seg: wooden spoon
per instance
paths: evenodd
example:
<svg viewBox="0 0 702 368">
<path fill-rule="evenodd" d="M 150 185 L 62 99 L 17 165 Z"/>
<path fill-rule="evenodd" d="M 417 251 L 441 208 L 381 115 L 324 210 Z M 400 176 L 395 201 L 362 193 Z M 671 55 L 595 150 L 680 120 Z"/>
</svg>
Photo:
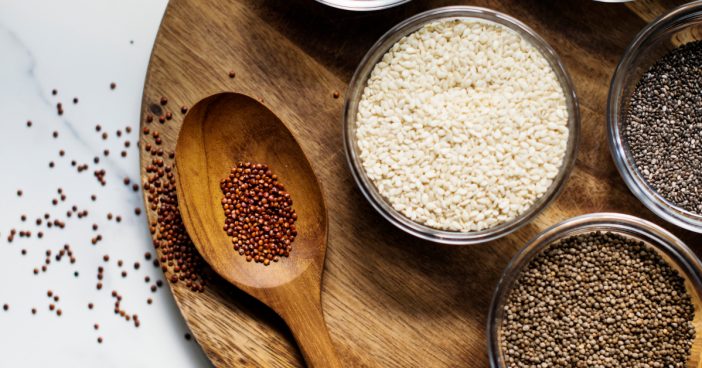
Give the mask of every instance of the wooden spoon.
<svg viewBox="0 0 702 368">
<path fill-rule="evenodd" d="M 197 103 L 185 117 L 176 145 L 177 191 L 180 212 L 189 235 L 202 256 L 219 275 L 271 308 L 285 320 L 292 332 L 308 365 L 312 367 L 341 367 L 326 327 L 321 308 L 321 280 L 327 241 L 327 212 L 319 183 L 306 156 L 291 133 L 276 115 L 259 102 L 247 96 L 234 93 L 222 93 L 207 98 Z M 290 194 L 298 217 L 296 224 L 298 232 L 290 256 L 268 266 L 248 261 L 234 250 L 230 238 L 223 230 L 225 216 L 220 202 L 223 196 L 219 185 L 237 162 L 266 163 Z"/>
</svg>

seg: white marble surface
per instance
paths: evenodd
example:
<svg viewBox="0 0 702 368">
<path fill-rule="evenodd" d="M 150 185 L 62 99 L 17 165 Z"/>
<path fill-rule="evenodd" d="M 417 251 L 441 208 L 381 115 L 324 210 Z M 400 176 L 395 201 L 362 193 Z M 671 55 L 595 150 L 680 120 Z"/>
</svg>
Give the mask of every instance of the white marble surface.
<svg viewBox="0 0 702 368">
<path fill-rule="evenodd" d="M 167 0 L 0 0 L 0 106 L 2 130 L 0 136 L 0 304 L 9 304 L 9 311 L 0 310 L 0 367 L 197 367 L 209 365 L 197 344 L 183 339 L 187 329 L 166 286 L 152 294 L 143 278 L 148 275 L 153 281 L 162 277 L 161 271 L 144 261 L 144 252 L 153 251 L 143 214 L 137 218 L 133 209 L 143 206 L 141 196 L 122 184 L 124 176 L 138 181 L 138 152 L 136 146 L 140 103 L 144 78 L 152 46 Z M 33 269 L 42 265 L 46 249 L 56 252 L 66 243 L 71 244 L 77 261 L 73 266 L 64 258 L 59 264 L 53 260 L 47 271 L 34 276 Z M 138 328 L 113 313 L 112 289 L 123 295 L 122 308 L 139 315 L 142 325 Z M 67 222 L 64 230 L 36 226 L 35 220 L 46 212 Z M 86 219 L 66 219 L 66 212 L 73 204 L 90 212 Z M 12 244 L 6 241 L 10 228 L 32 230 L 32 239 L 16 237 Z M 61 296 L 57 306 L 64 314 L 59 317 L 49 310 L 48 289 Z M 107 186 L 101 187 L 93 175 L 95 169 L 106 169 Z M 98 266 L 105 266 L 104 288 L 98 292 L 96 288 Z M 60 186 L 68 198 L 56 206 L 50 204 Z M 87 171 L 79 174 L 70 164 L 71 160 L 90 165 Z M 116 263 L 118 259 L 124 260 L 128 276 L 122 279 Z M 126 159 L 119 156 L 125 140 L 132 141 Z M 99 123 L 110 138 L 104 142 L 94 128 Z M 132 126 L 133 132 L 118 139 L 115 131 Z M 99 232 L 105 239 L 94 247 L 89 240 Z M 124 218 L 119 224 L 106 218 L 108 211 Z M 61 117 L 56 114 L 56 102 L 63 102 L 65 113 Z M 142 267 L 135 272 L 134 261 L 141 261 Z M 44 233 L 42 240 L 36 237 L 39 227 Z M 93 163 L 93 156 L 100 156 L 99 166 Z M 21 223 L 20 214 L 28 215 L 27 222 Z M 106 148 L 111 151 L 106 159 L 101 152 Z M 97 202 L 90 201 L 90 194 L 97 194 Z M 113 81 L 118 85 L 114 91 L 108 88 Z M 103 254 L 109 254 L 110 262 L 104 263 Z M 24 192 L 22 198 L 15 195 L 18 188 Z M 32 306 L 38 309 L 37 316 L 30 313 Z M 96 233 L 91 228 L 93 223 L 100 225 Z M 88 310 L 88 302 L 95 303 L 95 309 Z M 25 125 L 28 119 L 34 123 L 30 129 Z M 53 170 L 48 167 L 51 160 L 57 165 Z M 65 157 L 59 157 L 60 148 L 66 151 Z M 51 94 L 53 87 L 59 91 L 57 97 Z M 80 99 L 76 106 L 72 101 L 74 95 Z M 93 323 L 100 323 L 99 331 L 93 329 Z M 146 301 L 150 296 L 155 301 L 151 306 Z M 60 133 L 57 139 L 52 138 L 52 131 Z M 102 344 L 96 343 L 99 336 L 105 338 Z"/>
</svg>

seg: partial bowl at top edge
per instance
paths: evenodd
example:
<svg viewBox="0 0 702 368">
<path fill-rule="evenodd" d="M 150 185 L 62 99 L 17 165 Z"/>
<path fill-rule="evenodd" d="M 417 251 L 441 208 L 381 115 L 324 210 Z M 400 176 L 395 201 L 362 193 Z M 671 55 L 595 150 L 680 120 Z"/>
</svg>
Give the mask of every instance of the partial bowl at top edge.
<svg viewBox="0 0 702 368">
<path fill-rule="evenodd" d="M 391 8 L 408 2 L 412 0 L 315 0 L 318 2 L 325 5 L 339 9 L 353 11 L 376 11 Z"/>
<path fill-rule="evenodd" d="M 608 96 L 607 113 L 608 136 L 610 151 L 616 166 L 628 188 L 647 208 L 666 221 L 691 231 L 702 233 L 702 215 L 696 214 L 682 208 L 665 199 L 648 184 L 637 168 L 626 144 L 623 134 L 623 116 L 635 87 L 641 77 L 653 63 L 668 52 L 684 43 L 702 39 L 702 1 L 696 1 L 676 8 L 653 21 L 638 33 L 626 50 L 613 75 Z"/>
<path fill-rule="evenodd" d="M 580 129 L 580 117 L 577 99 L 571 80 L 556 52 L 532 29 L 517 19 L 502 13 L 485 8 L 466 6 L 451 6 L 429 10 L 411 17 L 396 25 L 387 32 L 374 44 L 361 61 L 352 78 L 347 91 L 343 116 L 343 131 L 346 157 L 356 183 L 363 194 L 370 203 L 383 217 L 402 230 L 419 238 L 439 243 L 459 245 L 478 244 L 498 239 L 515 231 L 529 222 L 544 210 L 560 193 L 574 165 L 579 141 Z M 382 196 L 365 173 L 360 158 L 355 138 L 356 116 L 360 100 L 367 81 L 375 65 L 392 46 L 402 38 L 416 31 L 426 24 L 431 22 L 446 19 L 473 19 L 493 22 L 509 28 L 531 43 L 546 59 L 557 77 L 565 96 L 568 115 L 568 139 L 564 157 L 559 172 L 544 195 L 539 198 L 523 213 L 509 221 L 481 231 L 467 232 L 450 231 L 433 228 L 411 220 L 396 210 Z"/>
</svg>

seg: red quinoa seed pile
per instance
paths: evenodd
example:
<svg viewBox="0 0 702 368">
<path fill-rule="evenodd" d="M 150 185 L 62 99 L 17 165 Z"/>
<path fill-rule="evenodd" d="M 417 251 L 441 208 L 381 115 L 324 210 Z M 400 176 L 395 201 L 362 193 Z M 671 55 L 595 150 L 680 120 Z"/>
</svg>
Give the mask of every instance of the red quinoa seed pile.
<svg viewBox="0 0 702 368">
<path fill-rule="evenodd" d="M 693 324 L 694 306 L 684 284 L 684 279 L 653 250 L 641 242 L 612 233 L 593 232 L 564 239 L 553 244 L 529 263 L 518 278 L 507 299 L 499 338 L 504 351 L 507 367 L 686 367 L 695 333 Z"/>
<path fill-rule="evenodd" d="M 166 277 L 172 284 L 181 282 L 190 290 L 196 292 L 203 292 L 208 278 L 204 271 L 205 264 L 186 232 L 179 210 L 175 182 L 175 152 L 166 152 L 161 148 L 162 142 L 159 131 L 165 127 L 160 124 L 153 124 L 153 115 L 147 113 L 143 127 L 144 156 L 151 161 L 145 168 L 146 176 L 142 184 L 146 199 L 148 209 L 152 211 L 156 220 L 150 224 L 150 231 L 154 238 L 153 243 L 158 253 L 158 258 L 153 260 L 154 264 L 160 266 Z M 152 104 L 159 107 L 157 115 L 165 116 L 162 109 L 166 108 L 169 99 L 163 95 L 158 104 Z M 160 285 L 153 284 L 150 289 L 155 292 Z M 152 257 L 148 253 L 147 260 Z"/>
<path fill-rule="evenodd" d="M 292 207 L 292 199 L 278 179 L 265 164 L 256 164 L 248 162 L 241 162 L 230 170 L 229 176 L 220 182 L 220 187 L 224 196 L 221 201 L 226 217 L 223 230 L 230 236 L 234 249 L 249 262 L 262 263 L 267 266 L 271 261 L 278 262 L 281 257 L 288 257 L 292 249 L 292 244 L 297 234 L 295 224 L 297 215 Z"/>
</svg>

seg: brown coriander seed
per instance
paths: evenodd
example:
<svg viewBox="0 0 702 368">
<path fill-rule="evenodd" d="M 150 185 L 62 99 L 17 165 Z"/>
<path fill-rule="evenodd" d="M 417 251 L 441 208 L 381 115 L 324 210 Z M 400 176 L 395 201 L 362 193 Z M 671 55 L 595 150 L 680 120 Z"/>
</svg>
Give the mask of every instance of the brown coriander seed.
<svg viewBox="0 0 702 368">
<path fill-rule="evenodd" d="M 56 314 L 58 315 L 56 316 L 60 316 L 62 315 L 62 311 L 61 309 L 57 309 Z"/>
<path fill-rule="evenodd" d="M 183 114 L 187 113 L 188 109 L 188 107 L 184 105 L 180 108 L 181 113 L 183 113 Z"/>
<path fill-rule="evenodd" d="M 162 98 L 161 96 L 160 103 L 162 105 L 166 105 L 168 103 L 168 99 L 164 96 Z"/>
<path fill-rule="evenodd" d="M 158 119 L 161 124 L 165 123 L 166 119 L 165 115 L 160 115 Z M 154 136 L 156 136 L 155 134 Z"/>
<path fill-rule="evenodd" d="M 6 311 L 10 310 L 9 309 L 9 305 L 8 304 L 4 304 L 3 306 L 3 310 Z"/>
<path fill-rule="evenodd" d="M 97 340 L 98 343 L 102 343 L 103 342 L 103 338 L 102 337 L 98 337 Z"/>
<path fill-rule="evenodd" d="M 231 79 L 235 78 L 236 74 L 234 71 L 229 71 L 228 75 Z"/>
<path fill-rule="evenodd" d="M 340 93 L 338 91 L 334 91 L 332 95 L 334 99 L 338 99 L 340 97 Z"/>
<path fill-rule="evenodd" d="M 146 116 L 146 121 L 147 123 L 151 123 L 153 120 L 153 116 L 149 114 L 149 115 Z"/>
<path fill-rule="evenodd" d="M 21 197 L 23 195 L 23 191 L 21 190 L 17 190 L 17 192 L 16 192 L 18 197 Z"/>
<path fill-rule="evenodd" d="M 36 308 L 31 308 L 31 312 L 33 315 L 37 313 L 37 312 Z"/>
<path fill-rule="evenodd" d="M 29 127 L 33 126 L 32 125 L 32 121 L 30 120 L 29 120 L 26 122 L 26 126 Z"/>
<path fill-rule="evenodd" d="M 116 84 L 115 82 L 111 82 L 110 85 L 110 89 L 113 90 L 116 88 Z"/>
<path fill-rule="evenodd" d="M 56 131 L 55 130 L 52 134 L 53 138 L 58 138 L 59 133 Z"/>
<path fill-rule="evenodd" d="M 93 303 L 88 303 L 88 309 L 91 309 L 92 310 L 94 306 Z"/>
</svg>

